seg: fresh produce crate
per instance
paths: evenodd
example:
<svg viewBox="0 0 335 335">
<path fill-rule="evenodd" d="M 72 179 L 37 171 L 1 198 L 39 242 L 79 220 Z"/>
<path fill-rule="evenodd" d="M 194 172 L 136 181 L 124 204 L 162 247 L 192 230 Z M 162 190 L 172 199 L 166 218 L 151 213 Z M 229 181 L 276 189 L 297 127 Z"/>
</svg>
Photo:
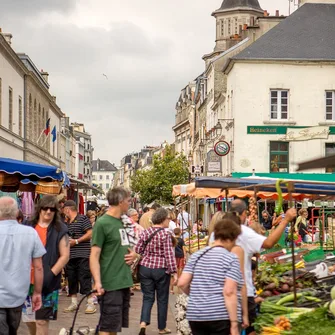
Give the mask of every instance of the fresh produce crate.
<svg viewBox="0 0 335 335">
<path fill-rule="evenodd" d="M 320 261 L 325 259 L 325 255 L 324 250 L 320 249 L 314 249 L 316 250 L 311 250 L 308 254 L 303 257 L 304 261 L 308 263 L 308 262 L 312 262 L 320 260 Z"/>
</svg>

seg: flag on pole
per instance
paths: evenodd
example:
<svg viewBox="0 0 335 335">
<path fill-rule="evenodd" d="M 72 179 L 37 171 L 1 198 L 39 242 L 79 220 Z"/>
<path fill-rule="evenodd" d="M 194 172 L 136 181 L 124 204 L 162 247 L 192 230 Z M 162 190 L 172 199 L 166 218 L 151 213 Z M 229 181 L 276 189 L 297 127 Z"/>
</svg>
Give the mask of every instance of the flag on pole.
<svg viewBox="0 0 335 335">
<path fill-rule="evenodd" d="M 44 130 L 44 134 L 47 135 L 49 135 L 50 131 L 50 118 L 48 118 L 48 120 L 46 122 L 46 126 Z"/>
<path fill-rule="evenodd" d="M 52 142 L 55 142 L 57 138 L 57 135 L 56 126 L 54 126 L 52 132 L 51 131 L 52 137 Z"/>
</svg>

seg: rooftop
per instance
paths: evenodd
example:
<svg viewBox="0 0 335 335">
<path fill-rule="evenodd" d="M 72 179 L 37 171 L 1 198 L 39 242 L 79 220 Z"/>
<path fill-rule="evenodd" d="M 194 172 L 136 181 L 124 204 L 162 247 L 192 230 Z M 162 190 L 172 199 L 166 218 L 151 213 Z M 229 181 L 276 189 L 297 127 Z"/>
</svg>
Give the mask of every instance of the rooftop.
<svg viewBox="0 0 335 335">
<path fill-rule="evenodd" d="M 111 163 L 107 160 L 103 160 L 97 159 L 99 160 L 93 160 L 92 163 L 93 172 L 103 171 L 112 172 L 117 171 L 117 168 Z"/>
<path fill-rule="evenodd" d="M 335 61 L 335 41 L 334 37 L 335 29 L 335 4 L 327 4 L 307 3 L 261 37 L 250 46 L 233 58 L 237 60 L 308 60 L 314 61 L 317 60 L 331 61 Z"/>
<path fill-rule="evenodd" d="M 216 12 L 225 11 L 240 8 L 245 8 L 257 10 L 262 11 L 262 8 L 261 8 L 258 0 L 224 0 L 220 8 L 214 12 Z"/>
</svg>

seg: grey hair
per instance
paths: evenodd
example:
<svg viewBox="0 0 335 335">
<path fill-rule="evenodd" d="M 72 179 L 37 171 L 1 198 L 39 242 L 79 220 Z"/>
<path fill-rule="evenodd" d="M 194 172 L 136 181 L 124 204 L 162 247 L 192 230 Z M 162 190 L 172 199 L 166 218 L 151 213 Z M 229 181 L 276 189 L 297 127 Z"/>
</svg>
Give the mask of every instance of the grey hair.
<svg viewBox="0 0 335 335">
<path fill-rule="evenodd" d="M 115 187 L 107 192 L 107 199 L 110 206 L 117 206 L 124 200 L 131 196 L 131 195 L 130 191 L 123 187 Z"/>
<path fill-rule="evenodd" d="M 162 208 L 158 208 L 153 214 L 151 218 L 152 223 L 155 225 L 159 225 L 163 223 L 168 217 L 169 216 L 169 212 L 166 209 Z"/>
<path fill-rule="evenodd" d="M 248 210 L 247 209 L 247 206 L 245 202 L 243 200 L 237 199 L 231 203 L 230 211 L 232 212 L 236 212 L 240 215 L 242 215 L 244 211 Z"/>
<path fill-rule="evenodd" d="M 0 219 L 3 220 L 16 220 L 18 212 L 18 207 L 17 203 L 13 198 L 9 197 L 4 197 L 0 199 Z"/>
<path fill-rule="evenodd" d="M 132 208 L 130 208 L 127 213 L 128 218 L 129 217 L 133 215 L 138 213 L 136 209 Z"/>
</svg>

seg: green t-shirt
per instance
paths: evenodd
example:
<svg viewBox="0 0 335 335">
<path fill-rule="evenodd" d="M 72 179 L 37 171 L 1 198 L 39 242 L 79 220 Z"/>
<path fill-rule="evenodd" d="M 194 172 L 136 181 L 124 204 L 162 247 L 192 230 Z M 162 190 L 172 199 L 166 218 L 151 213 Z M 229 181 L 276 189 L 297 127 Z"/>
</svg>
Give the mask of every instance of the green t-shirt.
<svg viewBox="0 0 335 335">
<path fill-rule="evenodd" d="M 101 280 L 103 288 L 108 291 L 112 291 L 130 287 L 134 284 L 133 283 L 130 267 L 125 263 L 124 256 L 128 253 L 129 243 L 127 235 L 121 220 L 113 217 L 107 214 L 98 219 L 93 228 L 92 242 L 92 246 L 97 246 L 101 248 L 100 265 Z"/>
</svg>

